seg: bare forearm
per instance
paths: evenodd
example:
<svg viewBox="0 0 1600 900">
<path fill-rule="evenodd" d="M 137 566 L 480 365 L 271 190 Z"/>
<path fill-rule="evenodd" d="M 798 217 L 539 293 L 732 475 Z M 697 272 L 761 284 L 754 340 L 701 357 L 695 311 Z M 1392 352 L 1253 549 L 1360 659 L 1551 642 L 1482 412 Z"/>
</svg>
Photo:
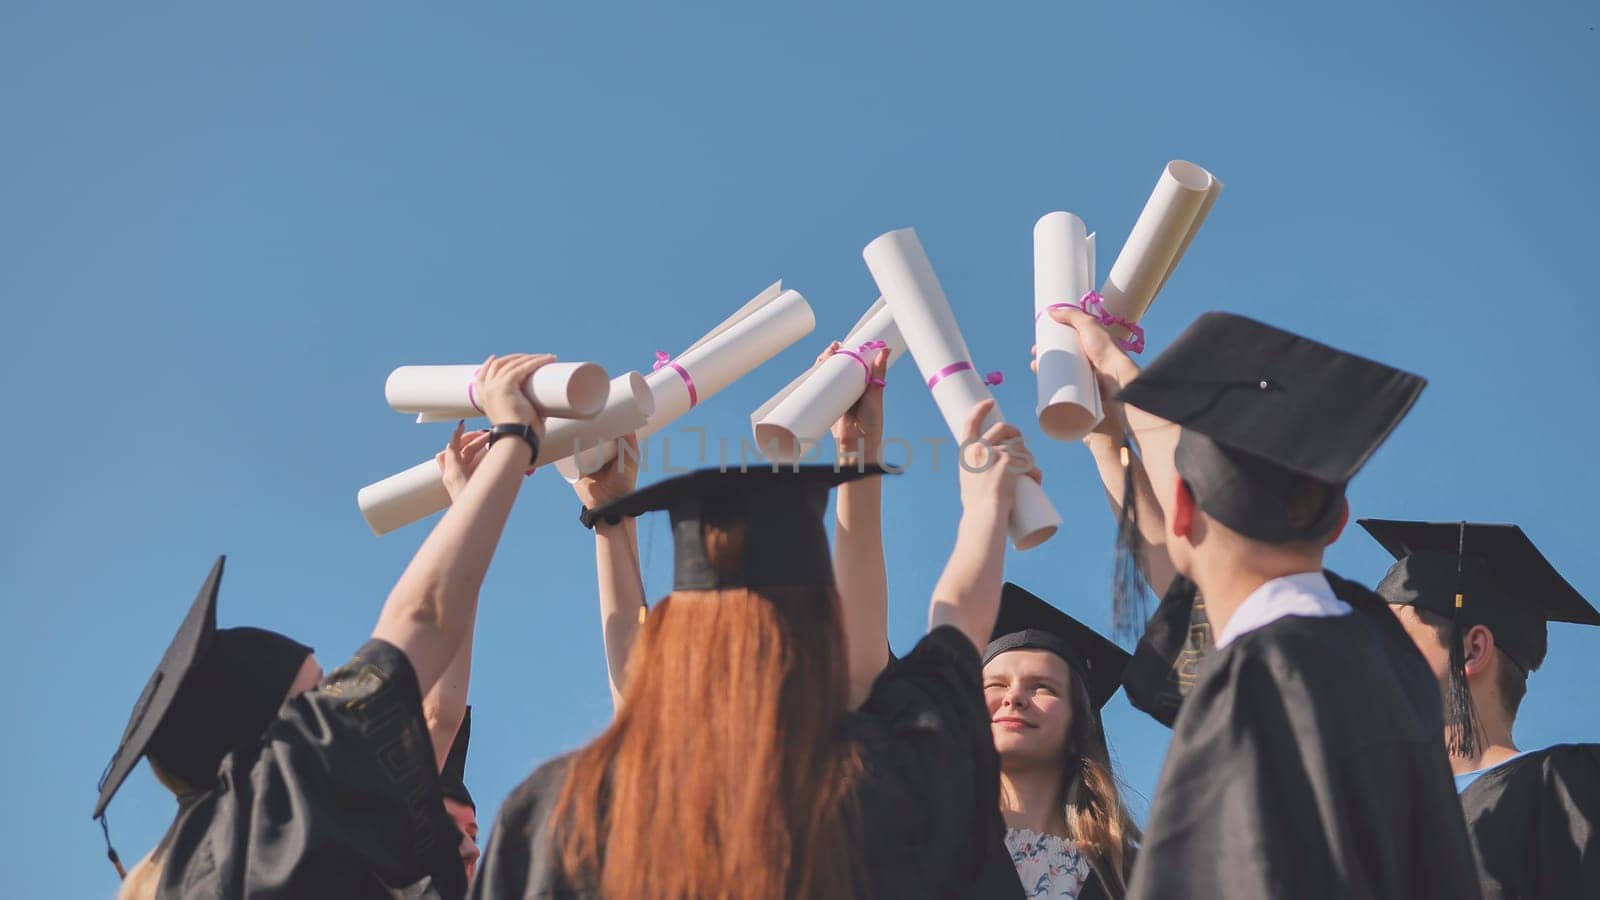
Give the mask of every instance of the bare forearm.
<svg viewBox="0 0 1600 900">
<path fill-rule="evenodd" d="M 882 481 L 877 477 L 845 483 L 837 490 L 834 571 L 841 602 L 849 665 L 852 707 L 865 700 L 873 682 L 888 662 L 887 611 L 887 580 L 882 535 Z"/>
<path fill-rule="evenodd" d="M 461 725 L 464 721 L 469 693 L 475 625 L 475 620 L 468 628 L 443 674 L 423 699 L 423 710 L 434 749 L 436 764 L 442 767 Z"/>
<path fill-rule="evenodd" d="M 489 448 L 477 472 L 418 550 L 386 601 L 373 635 L 398 647 L 407 654 L 425 694 L 433 689 L 474 621 L 478 593 L 518 491 L 528 459 L 527 444 L 508 438 Z"/>
<path fill-rule="evenodd" d="M 620 702 L 626 671 L 626 663 L 640 626 L 640 612 L 645 602 L 637 548 L 636 523 L 633 518 L 625 518 L 616 525 L 599 522 L 595 532 L 598 587 L 603 642 L 614 708 Z"/>
<path fill-rule="evenodd" d="M 930 629 L 952 624 L 965 634 L 980 651 L 986 646 L 998 612 L 1001 591 L 1006 535 L 1006 516 L 994 510 L 980 510 L 963 514 L 954 548 L 945 569 L 935 587 L 930 610 Z"/>
</svg>

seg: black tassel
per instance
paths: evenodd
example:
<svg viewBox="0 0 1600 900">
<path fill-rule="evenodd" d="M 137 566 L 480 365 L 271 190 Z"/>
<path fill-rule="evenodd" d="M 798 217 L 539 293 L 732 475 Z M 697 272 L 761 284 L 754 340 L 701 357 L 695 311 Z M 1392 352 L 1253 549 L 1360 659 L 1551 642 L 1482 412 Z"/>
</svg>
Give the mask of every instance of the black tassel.
<svg viewBox="0 0 1600 900">
<path fill-rule="evenodd" d="M 1113 625 L 1115 637 L 1125 642 L 1136 640 L 1142 632 L 1149 615 L 1147 585 L 1138 563 L 1138 550 L 1143 540 L 1138 527 L 1131 440 L 1125 433 L 1120 451 L 1124 476 L 1121 508 L 1119 516 L 1112 579 L 1113 601 Z"/>
<path fill-rule="evenodd" d="M 1481 742 L 1481 733 L 1465 671 L 1464 636 L 1465 629 L 1463 619 L 1464 596 L 1461 590 L 1461 576 L 1464 554 L 1465 523 L 1461 524 L 1458 540 L 1457 589 L 1449 637 L 1449 695 L 1446 711 L 1446 722 L 1449 732 L 1447 746 L 1449 754 L 1469 760 L 1477 756 Z"/>
<path fill-rule="evenodd" d="M 110 842 L 107 818 L 102 814 L 98 819 L 102 829 L 107 851 L 107 858 L 113 865 L 120 879 L 125 880 L 127 873 L 117 853 Z"/>
</svg>

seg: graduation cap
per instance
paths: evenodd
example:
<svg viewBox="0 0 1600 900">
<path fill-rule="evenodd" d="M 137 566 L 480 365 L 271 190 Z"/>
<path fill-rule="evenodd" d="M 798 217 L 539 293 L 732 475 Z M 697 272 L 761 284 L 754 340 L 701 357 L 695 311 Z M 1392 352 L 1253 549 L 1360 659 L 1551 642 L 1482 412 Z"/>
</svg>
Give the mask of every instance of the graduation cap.
<svg viewBox="0 0 1600 900">
<path fill-rule="evenodd" d="M 1600 626 L 1600 612 L 1570 585 L 1516 524 L 1448 523 L 1363 519 L 1358 523 L 1397 559 L 1376 590 L 1389 604 L 1412 605 L 1451 620 L 1449 721 L 1454 733 L 1452 752 L 1474 757 L 1477 727 L 1464 672 L 1462 637 L 1466 629 L 1483 624 L 1494 634 L 1496 646 L 1525 675 L 1541 665 L 1547 652 L 1547 620 Z"/>
<path fill-rule="evenodd" d="M 1096 710 L 1102 708 L 1119 687 L 1130 655 L 1108 639 L 1020 586 L 1007 581 L 1003 588 L 999 612 L 994 630 L 983 657 L 984 664 L 1005 652 L 1022 649 L 1036 649 L 1051 652 L 1062 658 L 1085 683 L 1091 702 Z"/>
<path fill-rule="evenodd" d="M 99 782 L 99 795 L 93 814 L 107 833 L 108 856 L 121 873 L 122 867 L 110 845 L 105 818 L 106 807 L 139 760 L 147 755 L 166 772 L 198 791 L 211 788 L 223 757 L 260 736 L 285 698 L 311 649 L 275 632 L 252 628 L 216 629 L 216 600 L 226 558 L 219 556 L 172 641 L 135 704 L 121 741 Z"/>
<path fill-rule="evenodd" d="M 1425 379 L 1241 316 L 1211 311 L 1201 316 L 1121 392 L 1119 400 L 1183 426 L 1174 461 L 1203 511 L 1231 529 L 1260 542 L 1281 543 L 1320 538 L 1338 525 L 1344 488 L 1409 411 L 1426 383 Z M 1300 488 L 1307 480 L 1326 487 L 1308 507 Z"/>
<path fill-rule="evenodd" d="M 879 465 L 838 469 L 827 465 L 736 470 L 704 469 L 658 482 L 593 510 L 594 517 L 638 515 L 666 509 L 670 514 L 676 552 L 673 590 L 713 590 L 748 587 L 833 585 L 834 581 L 828 540 L 823 521 L 831 488 L 843 483 L 886 473 Z M 702 526 L 728 523 L 741 520 L 744 526 L 742 558 L 717 568 L 708 560 Z"/>
<path fill-rule="evenodd" d="M 466 760 L 470 739 L 471 717 L 471 707 L 468 706 L 440 773 L 440 784 L 442 796 L 476 809 L 475 803 L 465 784 L 465 772 Z"/>
</svg>

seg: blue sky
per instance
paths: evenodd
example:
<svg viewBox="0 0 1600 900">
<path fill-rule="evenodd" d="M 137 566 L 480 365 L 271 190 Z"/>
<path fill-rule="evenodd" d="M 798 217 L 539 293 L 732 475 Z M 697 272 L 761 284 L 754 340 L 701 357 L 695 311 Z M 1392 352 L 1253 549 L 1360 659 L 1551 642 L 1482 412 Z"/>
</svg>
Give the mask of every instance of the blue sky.
<svg viewBox="0 0 1600 900">
<path fill-rule="evenodd" d="M 917 227 L 981 366 L 1011 376 L 997 393 L 1016 419 L 1030 420 L 1031 225 L 1042 212 L 1069 208 L 1098 230 L 1104 274 L 1167 159 L 1193 159 L 1228 183 L 1211 217 L 1148 319 L 1152 352 L 1209 308 L 1248 314 L 1429 376 L 1419 406 L 1351 488 L 1356 515 L 1519 522 L 1578 588 L 1600 595 L 1592 535 L 1596 309 L 1589 262 L 1600 226 L 1600 34 L 1591 4 L 1348 3 L 1331 6 L 1125 2 L 897 3 L 603 3 L 78 4 L 13 2 L 0 7 L 0 367 L 13 410 L 0 456 L 8 518 L 0 548 L 7 652 L 0 675 L 23 727 L 0 750 L 24 801 L 3 846 L 16 897 L 109 897 L 115 882 L 87 813 L 130 706 L 216 553 L 229 553 L 220 622 L 276 627 L 312 643 L 330 666 L 359 646 L 425 527 L 374 539 L 355 510 L 356 488 L 433 453 L 447 429 L 413 425 L 383 404 L 383 377 L 397 364 L 474 362 L 490 352 L 551 351 L 623 371 L 679 348 L 778 276 L 810 299 L 818 331 L 684 420 L 737 439 L 750 411 L 849 325 L 875 294 L 859 251 L 884 230 Z M 538 760 L 584 742 L 610 715 L 594 605 L 591 544 L 568 486 L 546 471 L 527 481 L 484 592 L 473 699 L 477 709 L 469 778 L 485 817 Z M 1050 442 L 1027 424 L 1066 526 L 1051 543 L 1008 559 L 1009 575 L 1095 625 L 1107 626 L 1112 524 L 1084 449 Z M 916 640 L 959 513 L 953 473 L 919 466 L 887 489 L 893 639 L 902 651 Z M 1568 686 L 1593 683 L 1600 634 L 1558 625 L 1517 729 L 1525 746 L 1599 737 L 1600 701 Z M 171 800 L 141 768 L 112 807 L 113 834 L 129 859 L 155 843 L 172 813 Z M 1118 697 L 1106 717 L 1123 773 L 1136 791 L 1152 790 L 1166 735 Z M 943 426 L 908 360 L 890 374 L 887 420 L 901 434 L 940 435 Z M 1379 547 L 1353 532 L 1331 550 L 1332 569 L 1374 583 L 1388 563 Z M 667 591 L 671 556 L 664 522 L 642 528 L 649 593 Z"/>
</svg>

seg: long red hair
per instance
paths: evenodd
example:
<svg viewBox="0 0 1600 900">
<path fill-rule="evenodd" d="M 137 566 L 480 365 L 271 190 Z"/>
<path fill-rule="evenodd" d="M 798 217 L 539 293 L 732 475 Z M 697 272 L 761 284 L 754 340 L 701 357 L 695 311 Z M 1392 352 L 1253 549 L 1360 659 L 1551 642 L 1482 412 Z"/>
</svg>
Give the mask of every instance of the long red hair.
<svg viewBox="0 0 1600 900">
<path fill-rule="evenodd" d="M 606 898 L 751 898 L 852 898 L 864 882 L 852 783 L 860 767 L 859 756 L 842 728 L 848 701 L 848 678 L 838 597 L 830 586 L 674 592 L 651 611 L 634 647 L 618 714 L 605 732 L 575 755 L 554 812 L 556 851 L 570 880 L 592 881 Z M 726 572 L 742 558 L 742 519 L 702 526 L 709 561 Z"/>
</svg>

